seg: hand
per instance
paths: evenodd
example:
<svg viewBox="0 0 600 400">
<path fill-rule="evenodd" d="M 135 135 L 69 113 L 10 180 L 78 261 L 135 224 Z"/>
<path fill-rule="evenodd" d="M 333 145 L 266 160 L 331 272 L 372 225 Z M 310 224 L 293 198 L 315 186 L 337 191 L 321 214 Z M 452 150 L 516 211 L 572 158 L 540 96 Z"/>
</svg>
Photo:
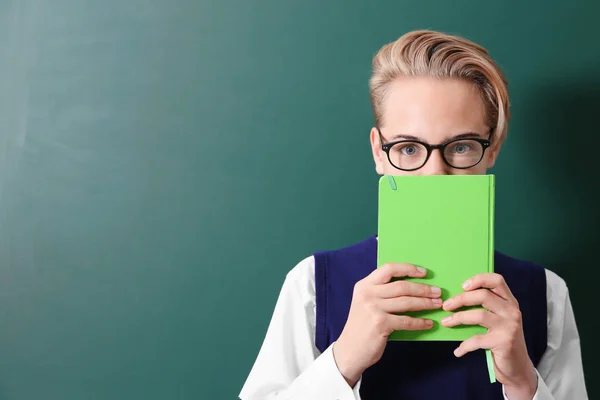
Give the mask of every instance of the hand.
<svg viewBox="0 0 600 400">
<path fill-rule="evenodd" d="M 464 283 L 463 287 L 465 291 L 444 302 L 443 309 L 447 311 L 452 311 L 464 306 L 481 306 L 490 311 L 482 310 L 473 310 L 457 312 L 453 315 L 443 319 L 442 324 L 447 327 L 451 327 L 459 325 L 480 325 L 488 328 L 488 333 L 480 335 L 476 335 L 465 341 L 455 350 L 455 356 L 460 357 L 469 352 L 479 349 L 491 349 L 493 355 L 496 377 L 503 384 L 507 396 L 512 400 L 532 400 L 537 390 L 537 375 L 533 364 L 528 355 L 523 332 L 522 318 L 518 303 L 501 275 L 493 273 L 477 275 Z"/>
<path fill-rule="evenodd" d="M 409 264 L 385 264 L 355 285 L 349 315 L 342 333 L 334 345 L 333 352 L 338 368 L 351 387 L 355 385 L 364 371 L 380 359 L 386 346 L 389 335 L 396 330 L 426 330 L 432 328 L 433 324 L 431 320 L 395 315 L 402 312 L 442 308 L 441 289 L 429 285 L 402 280 L 390 281 L 395 277 L 407 277 L 424 278 L 427 271 Z"/>
</svg>

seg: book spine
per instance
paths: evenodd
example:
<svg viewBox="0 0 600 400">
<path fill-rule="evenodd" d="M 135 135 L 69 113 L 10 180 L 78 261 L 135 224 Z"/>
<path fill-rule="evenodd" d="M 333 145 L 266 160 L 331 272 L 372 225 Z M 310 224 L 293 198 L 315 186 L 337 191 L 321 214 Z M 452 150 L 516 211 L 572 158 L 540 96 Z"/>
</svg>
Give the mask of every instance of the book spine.
<svg viewBox="0 0 600 400">
<path fill-rule="evenodd" d="M 490 178 L 489 187 L 489 226 L 489 259 L 488 268 L 490 273 L 494 272 L 494 256 L 495 248 L 494 244 L 495 242 L 494 238 L 495 226 L 495 175 L 491 174 L 489 180 Z"/>
</svg>

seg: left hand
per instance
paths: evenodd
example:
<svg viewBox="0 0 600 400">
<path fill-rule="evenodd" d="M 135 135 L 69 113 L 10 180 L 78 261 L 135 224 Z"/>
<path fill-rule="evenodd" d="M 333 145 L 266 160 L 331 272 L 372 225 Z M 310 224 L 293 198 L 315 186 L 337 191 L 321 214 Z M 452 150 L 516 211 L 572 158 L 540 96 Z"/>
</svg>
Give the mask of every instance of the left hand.
<svg viewBox="0 0 600 400">
<path fill-rule="evenodd" d="M 443 309 L 447 311 L 452 311 L 464 306 L 481 306 L 490 311 L 482 310 L 461 311 L 443 319 L 442 324 L 447 327 L 451 327 L 459 325 L 480 325 L 489 329 L 486 334 L 476 335 L 464 341 L 454 352 L 457 357 L 478 349 L 490 349 L 493 355 L 496 376 L 499 382 L 503 384 L 507 396 L 512 400 L 532 400 L 537 390 L 537 375 L 533 364 L 528 355 L 524 337 L 521 314 L 518 303 L 501 275 L 494 273 L 478 274 L 462 284 L 465 291 L 444 302 Z"/>
</svg>

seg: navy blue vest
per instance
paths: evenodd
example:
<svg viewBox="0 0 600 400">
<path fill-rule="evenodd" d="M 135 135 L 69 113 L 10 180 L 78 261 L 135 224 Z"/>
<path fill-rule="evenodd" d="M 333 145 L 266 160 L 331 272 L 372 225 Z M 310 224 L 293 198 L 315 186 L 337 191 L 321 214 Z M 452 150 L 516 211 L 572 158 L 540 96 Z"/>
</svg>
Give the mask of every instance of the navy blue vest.
<svg viewBox="0 0 600 400">
<path fill-rule="evenodd" d="M 501 383 L 489 383 L 485 353 L 482 349 L 457 358 L 453 355 L 453 350 L 458 346 L 459 342 L 411 342 L 389 341 L 381 360 L 365 371 L 362 377 L 360 392 L 362 400 L 378 399 L 411 400 L 451 399 L 478 400 L 503 400 Z M 322 352 L 340 336 L 347 319 L 355 284 L 376 269 L 377 255 L 377 238 L 373 236 L 357 244 L 338 250 L 315 253 L 316 325 L 316 346 Z M 529 356 L 536 367 L 545 351 L 547 344 L 547 323 L 546 278 L 544 268 L 532 263 L 511 258 L 496 251 L 494 265 L 495 271 L 503 276 L 518 302 L 522 313 L 524 333 Z"/>
</svg>

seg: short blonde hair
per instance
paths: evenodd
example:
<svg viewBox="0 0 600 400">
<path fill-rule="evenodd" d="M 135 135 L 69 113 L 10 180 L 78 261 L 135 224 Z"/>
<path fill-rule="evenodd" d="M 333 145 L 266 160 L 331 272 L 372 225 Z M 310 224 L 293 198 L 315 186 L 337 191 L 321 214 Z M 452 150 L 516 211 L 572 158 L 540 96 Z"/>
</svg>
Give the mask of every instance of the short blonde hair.
<svg viewBox="0 0 600 400">
<path fill-rule="evenodd" d="M 382 113 L 382 104 L 385 99 L 387 90 L 391 82 L 399 76 L 428 76 L 439 78 L 459 79 L 472 83 L 479 91 L 485 106 L 487 123 L 494 133 L 492 142 L 498 146 L 505 140 L 510 116 L 507 83 L 505 76 L 498 65 L 492 60 L 486 49 L 475 43 L 463 38 L 429 30 L 419 30 L 405 34 L 395 41 L 384 45 L 373 58 L 373 71 L 369 82 L 371 101 L 376 125 L 380 126 L 384 123 Z"/>
</svg>

